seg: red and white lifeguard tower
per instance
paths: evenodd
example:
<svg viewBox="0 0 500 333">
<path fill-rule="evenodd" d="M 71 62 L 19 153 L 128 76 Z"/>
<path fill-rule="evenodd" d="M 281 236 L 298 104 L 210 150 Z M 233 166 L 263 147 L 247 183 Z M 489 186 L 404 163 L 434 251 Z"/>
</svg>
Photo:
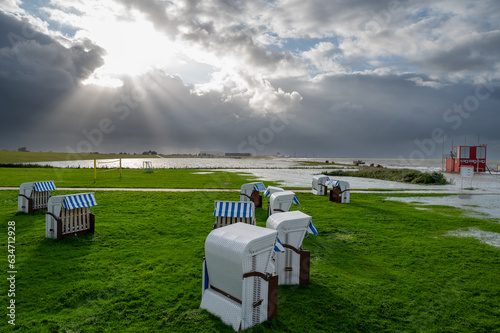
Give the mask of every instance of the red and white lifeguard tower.
<svg viewBox="0 0 500 333">
<path fill-rule="evenodd" d="M 460 172 L 461 166 L 474 167 L 474 172 L 484 172 L 487 170 L 486 163 L 486 145 L 481 145 L 479 146 L 454 146 L 450 156 L 446 158 L 446 171 L 456 172 Z"/>
</svg>

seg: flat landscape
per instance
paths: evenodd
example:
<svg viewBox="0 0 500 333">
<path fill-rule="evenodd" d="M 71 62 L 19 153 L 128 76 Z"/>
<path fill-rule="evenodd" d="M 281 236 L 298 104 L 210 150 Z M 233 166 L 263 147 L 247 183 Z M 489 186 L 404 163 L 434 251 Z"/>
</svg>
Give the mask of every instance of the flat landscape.
<svg viewBox="0 0 500 333">
<path fill-rule="evenodd" d="M 418 202 L 406 203 L 386 200 L 386 194 L 352 193 L 350 204 L 335 204 L 322 197 L 306 193 L 297 193 L 301 204 L 292 207 L 312 216 L 320 235 L 304 239 L 304 248 L 311 251 L 310 285 L 279 287 L 278 318 L 252 328 L 251 332 L 499 332 L 500 307 L 500 250 L 474 238 L 449 236 L 450 232 L 475 228 L 488 232 L 500 233 L 500 225 L 496 219 L 466 216 L 461 210 L 447 206 L 420 206 Z M 17 213 L 17 190 L 4 190 L 0 192 L 2 229 L 0 239 L 7 257 L 7 223 L 14 220 L 16 229 L 16 329 L 25 332 L 133 332 L 141 331 L 172 332 L 232 332 L 231 328 L 200 307 L 204 240 L 212 229 L 214 200 L 239 200 L 235 192 L 180 192 L 97 191 L 95 195 L 98 205 L 91 209 L 96 215 L 95 234 L 58 240 L 45 239 L 45 215 L 43 211 L 32 215 Z M 252 178 L 230 173 L 196 174 L 197 170 L 163 170 L 145 175 L 141 170 L 127 170 L 121 182 L 114 171 L 108 173 L 95 184 L 110 187 L 168 187 L 219 188 L 224 183 L 229 188 L 236 188 Z M 2 186 L 17 186 L 34 175 L 54 179 L 57 186 L 93 186 L 92 170 L 47 168 L 35 169 L 0 168 Z M 264 227 L 267 215 L 265 209 L 256 209 L 257 225 Z M 7 304 L 9 299 L 6 291 L 0 295 L 0 304 Z M 79 192 L 56 190 L 53 195 Z M 6 328 L 6 321 L 1 321 L 0 327 Z M 269 200 L 264 197 L 264 208 Z"/>
</svg>

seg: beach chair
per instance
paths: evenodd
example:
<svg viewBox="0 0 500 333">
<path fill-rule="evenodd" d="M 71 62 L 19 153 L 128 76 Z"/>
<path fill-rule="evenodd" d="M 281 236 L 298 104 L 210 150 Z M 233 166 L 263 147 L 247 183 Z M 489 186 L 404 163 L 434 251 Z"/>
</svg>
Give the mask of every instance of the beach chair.
<svg viewBox="0 0 500 333">
<path fill-rule="evenodd" d="M 284 191 L 282 192 L 275 192 L 270 196 L 268 212 L 268 217 L 277 212 L 285 212 L 289 211 L 292 203 L 299 204 L 300 203 L 294 192 L 288 191 Z"/>
<path fill-rule="evenodd" d="M 46 220 L 46 238 L 60 239 L 74 235 L 76 236 L 94 232 L 95 227 L 95 218 L 94 214 L 90 212 L 90 207 L 97 205 L 93 192 L 80 194 L 54 196 L 50 198 L 47 205 Z"/>
<path fill-rule="evenodd" d="M 256 208 L 258 208 L 262 207 L 262 195 L 260 195 L 260 191 L 265 191 L 266 189 L 265 185 L 261 182 L 257 182 L 259 183 L 252 183 L 244 184 L 241 186 L 240 197 L 240 201 L 245 202 L 252 201 L 254 204 Z"/>
<path fill-rule="evenodd" d="M 264 197 L 270 197 L 273 193 L 278 192 L 283 192 L 284 190 L 283 188 L 271 186 L 268 186 L 265 192 L 264 193 Z"/>
<path fill-rule="evenodd" d="M 203 264 L 202 295 L 201 307 L 221 318 L 223 322 L 231 326 L 236 331 L 243 330 L 273 318 L 277 316 L 278 277 L 268 273 L 269 267 L 277 239 L 277 231 L 241 223 L 236 223 L 223 228 L 213 230 L 207 237 L 205 243 L 205 258 Z"/>
<path fill-rule="evenodd" d="M 324 175 L 316 175 L 314 176 L 313 177 L 312 184 L 312 188 L 311 192 L 316 195 L 327 195 L 327 182 L 329 181 L 329 177 Z"/>
<path fill-rule="evenodd" d="M 242 222 L 248 224 L 255 225 L 255 207 L 253 202 L 229 201 L 215 201 L 215 206 L 213 214 L 216 218 L 214 225 L 214 229 L 222 227 L 233 224 L 238 222 Z"/>
<path fill-rule="evenodd" d="M 349 203 L 350 201 L 350 185 L 348 182 L 344 181 L 330 180 L 329 183 L 332 187 L 330 191 L 330 201 L 340 203 Z"/>
<path fill-rule="evenodd" d="M 30 182 L 21 184 L 20 187 L 18 197 L 18 211 L 26 213 L 33 213 L 39 210 L 47 208 L 47 203 L 51 195 L 51 191 L 57 189 L 53 181 L 42 181 L 40 182 Z"/>
<path fill-rule="evenodd" d="M 284 248 L 283 252 L 275 255 L 274 260 L 275 274 L 279 276 L 279 285 L 285 285 L 309 284 L 310 272 L 310 252 L 302 249 L 302 243 L 305 235 L 308 231 L 314 234 L 318 234 L 313 224 L 311 216 L 305 214 L 299 211 L 290 211 L 292 212 L 275 213 L 267 219 L 266 228 L 272 229 L 278 231 L 278 236 Z"/>
</svg>

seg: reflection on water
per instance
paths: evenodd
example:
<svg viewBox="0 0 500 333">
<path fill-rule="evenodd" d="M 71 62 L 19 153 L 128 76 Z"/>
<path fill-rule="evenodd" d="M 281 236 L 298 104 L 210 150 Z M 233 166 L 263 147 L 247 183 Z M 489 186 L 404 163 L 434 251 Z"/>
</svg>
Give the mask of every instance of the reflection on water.
<svg viewBox="0 0 500 333">
<path fill-rule="evenodd" d="M 313 175 L 322 173 L 325 169 L 325 165 L 305 164 L 306 161 L 323 163 L 328 160 L 328 166 L 333 166 L 332 161 L 345 164 L 352 165 L 354 159 L 324 158 L 256 158 L 239 159 L 229 158 L 144 158 L 122 159 L 122 167 L 127 168 L 135 168 L 142 169 L 144 161 L 150 161 L 155 169 L 173 168 L 214 169 L 225 171 L 250 173 L 264 181 L 279 181 L 283 187 L 310 187 Z M 475 189 L 475 193 L 488 190 L 489 195 L 465 195 L 441 197 L 393 198 L 394 200 L 423 202 L 429 204 L 441 204 L 470 209 L 472 206 L 475 211 L 484 213 L 495 218 L 500 218 L 500 209 L 498 203 L 500 196 L 500 175 L 482 174 L 477 174 L 471 179 L 466 179 L 462 182 L 460 175 L 455 173 L 445 173 L 446 177 L 453 183 L 449 185 L 419 185 L 373 179 L 352 177 L 335 177 L 335 179 L 348 181 L 352 190 L 369 189 L 394 189 L 448 191 L 471 192 L 461 187 L 471 187 Z M 370 159 L 364 159 L 366 165 L 377 164 L 390 168 L 408 168 L 431 172 L 442 170 L 442 160 Z M 38 164 L 45 164 L 57 167 L 70 167 L 93 168 L 94 161 L 90 160 L 80 161 L 47 162 Z M 488 165 L 499 165 L 498 161 L 489 161 Z M 102 164 L 111 167 L 115 167 L 111 164 Z"/>
<path fill-rule="evenodd" d="M 270 157 L 262 158 L 257 157 L 251 158 L 167 158 L 146 157 L 142 158 L 126 158 L 122 159 L 122 166 L 125 168 L 142 168 L 144 160 L 151 162 L 154 168 L 183 168 L 212 169 L 216 168 L 235 169 L 248 168 L 252 169 L 265 168 L 293 168 L 297 167 L 316 168 L 323 168 L 323 166 L 306 165 L 302 162 L 318 162 L 323 163 L 328 160 L 332 166 L 331 162 L 342 164 L 352 165 L 354 159 L 342 158 L 274 158 Z M 395 159 L 364 159 L 365 165 L 375 164 L 390 168 L 410 168 L 425 171 L 441 171 L 443 167 L 443 160 L 431 159 L 419 159 L 415 160 Z M 93 168 L 93 160 L 77 160 L 73 161 L 40 162 L 36 164 L 51 165 L 57 167 L 70 167 Z M 500 164 L 500 161 L 488 161 L 488 165 L 494 167 Z M 113 161 L 103 159 L 98 161 Z"/>
<path fill-rule="evenodd" d="M 230 158 L 140 158 L 122 159 L 122 168 L 135 168 L 142 169 L 144 161 L 150 161 L 154 169 L 171 168 L 216 169 L 237 172 L 250 172 L 260 179 L 270 181 L 281 181 L 283 187 L 310 187 L 312 175 L 320 173 L 325 170 L 325 165 L 306 164 L 302 162 L 322 162 L 329 161 L 328 166 L 333 166 L 332 162 L 352 165 L 354 159 L 340 158 L 254 158 Z M 345 180 L 349 182 L 352 190 L 361 189 L 400 189 L 423 190 L 460 190 L 462 186 L 462 180 L 459 174 L 446 173 L 446 177 L 452 181 L 451 185 L 432 186 L 428 185 L 418 185 L 355 177 L 335 177 L 339 180 Z M 366 165 L 377 164 L 390 168 L 410 168 L 422 171 L 441 171 L 442 165 L 442 160 L 367 159 L 363 159 Z M 468 179 L 464 182 L 465 187 L 500 192 L 500 175 L 476 174 L 472 180 Z M 57 167 L 70 167 L 93 168 L 94 160 L 79 160 L 75 161 L 43 162 L 37 164 L 45 164 Z M 113 168 L 113 164 L 102 164 L 108 166 Z M 492 166 L 498 161 L 491 161 Z"/>
</svg>

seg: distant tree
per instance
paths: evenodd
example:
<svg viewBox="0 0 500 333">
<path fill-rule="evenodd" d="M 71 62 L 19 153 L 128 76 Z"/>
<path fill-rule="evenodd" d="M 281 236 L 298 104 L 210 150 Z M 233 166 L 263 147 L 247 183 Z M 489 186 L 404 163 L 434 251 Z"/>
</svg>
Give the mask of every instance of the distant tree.
<svg viewBox="0 0 500 333">
<path fill-rule="evenodd" d="M 17 149 L 19 150 L 17 151 L 22 152 L 28 152 L 27 148 L 26 147 L 22 147 Z"/>
</svg>

